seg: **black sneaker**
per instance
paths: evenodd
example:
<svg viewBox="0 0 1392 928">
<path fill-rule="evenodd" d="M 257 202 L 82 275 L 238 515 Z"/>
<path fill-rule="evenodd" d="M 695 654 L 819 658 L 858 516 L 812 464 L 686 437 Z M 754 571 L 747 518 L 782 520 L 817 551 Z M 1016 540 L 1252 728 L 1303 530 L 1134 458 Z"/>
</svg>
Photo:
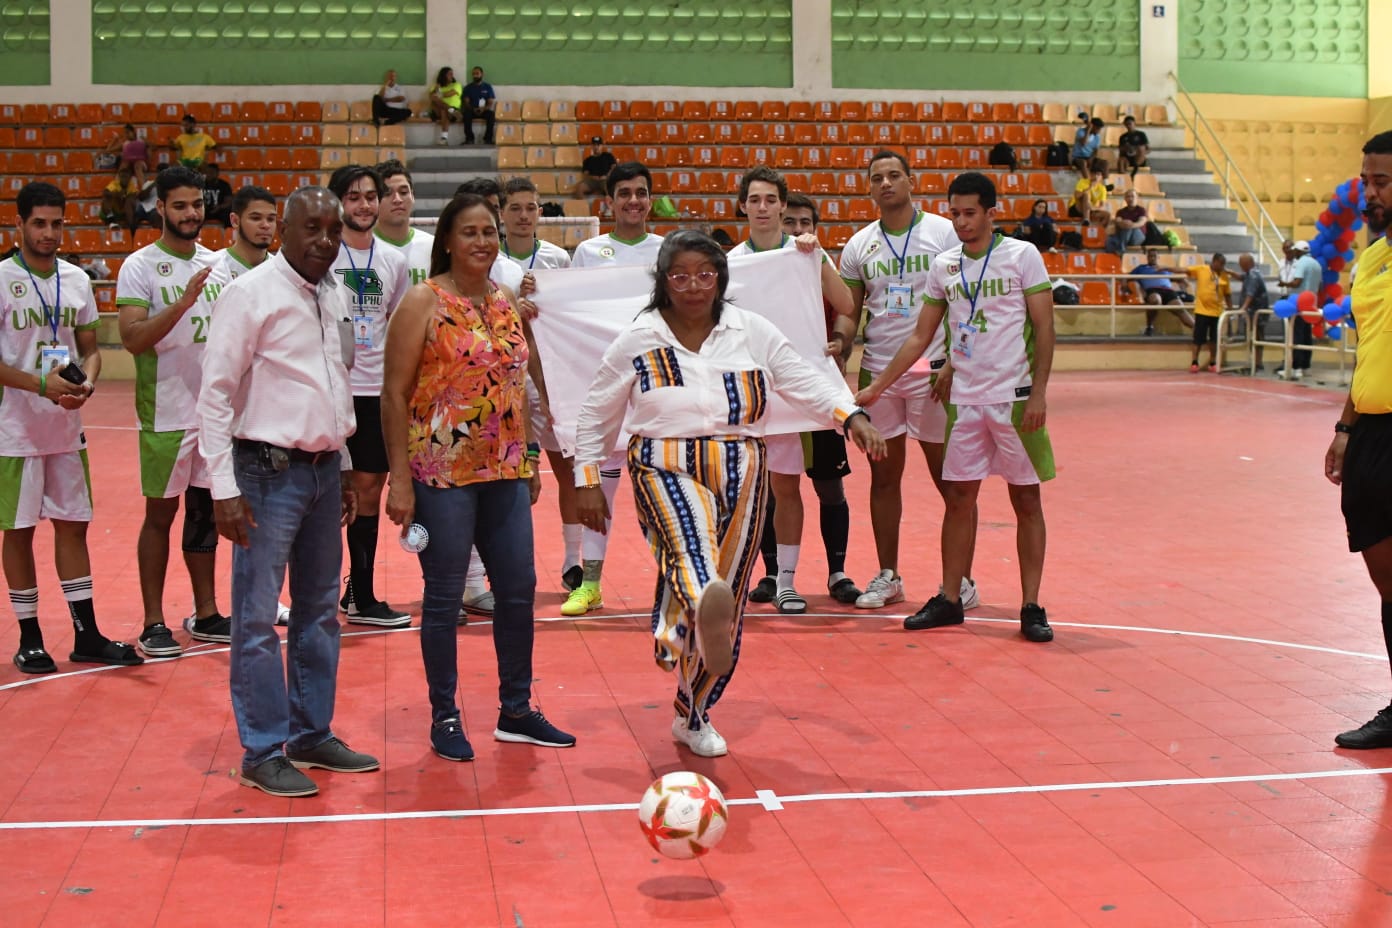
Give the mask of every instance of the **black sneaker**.
<svg viewBox="0 0 1392 928">
<path fill-rule="evenodd" d="M 137 648 L 148 657 L 157 658 L 163 658 L 176 657 L 182 653 L 182 648 L 174 638 L 170 629 L 163 623 L 158 623 L 145 628 L 138 639 Z"/>
<path fill-rule="evenodd" d="M 1380 711 L 1369 721 L 1357 729 L 1338 734 L 1335 738 L 1336 746 L 1348 749 L 1372 749 L 1392 747 L 1392 704 Z"/>
<path fill-rule="evenodd" d="M 354 602 L 348 612 L 348 624 L 364 625 L 388 628 L 399 628 L 411 626 L 411 618 L 409 614 L 395 609 L 385 602 L 380 600 L 369 605 L 362 606 Z"/>
<path fill-rule="evenodd" d="M 185 631 L 193 638 L 200 641 L 219 643 L 231 643 L 231 619 L 215 612 L 213 615 L 203 618 L 198 618 L 191 616 L 185 619 L 184 624 Z"/>
<path fill-rule="evenodd" d="M 459 762 L 469 761 L 474 758 L 474 752 L 464 732 L 459 718 L 452 718 L 432 724 L 430 737 L 433 751 L 443 759 Z"/>
<path fill-rule="evenodd" d="M 748 600 L 757 603 L 771 603 L 777 595 L 777 582 L 775 577 L 767 576 L 759 580 L 748 596 Z"/>
<path fill-rule="evenodd" d="M 353 773 L 373 771 L 379 769 L 380 763 L 377 758 L 351 749 L 337 737 L 332 736 L 324 742 L 310 749 L 293 751 L 287 749 L 286 758 L 297 768 L 319 768 L 335 772 Z"/>
<path fill-rule="evenodd" d="M 940 593 L 931 598 L 916 612 L 905 619 L 903 625 L 906 630 L 920 630 L 964 624 L 964 611 L 961 601 L 952 602 Z"/>
<path fill-rule="evenodd" d="M 242 768 L 240 779 L 241 784 L 259 789 L 273 796 L 288 797 L 303 797 L 317 794 L 318 788 L 314 781 L 297 769 L 283 755 L 277 755 L 251 768 Z"/>
<path fill-rule="evenodd" d="M 829 593 L 834 600 L 841 604 L 853 605 L 862 594 L 862 592 L 849 577 L 843 577 L 829 587 Z"/>
<path fill-rule="evenodd" d="M 578 588 L 583 581 L 584 577 L 583 567 L 580 565 L 573 565 L 562 572 L 562 582 L 563 586 L 567 592 L 571 592 Z"/>
<path fill-rule="evenodd" d="M 575 737 L 558 729 L 546 720 L 540 711 L 533 710 L 517 719 L 500 712 L 499 720 L 494 732 L 495 740 L 517 743 L 528 743 L 548 747 L 564 748 L 573 747 L 577 741 Z"/>
<path fill-rule="evenodd" d="M 1028 641 L 1042 643 L 1053 641 L 1054 636 L 1053 630 L 1049 624 L 1045 610 L 1035 603 L 1028 603 L 1023 606 L 1020 615 L 1021 633 Z"/>
<path fill-rule="evenodd" d="M 345 577 L 343 581 L 344 587 L 344 592 L 339 602 L 340 611 L 352 616 L 354 603 L 350 577 Z"/>
</svg>

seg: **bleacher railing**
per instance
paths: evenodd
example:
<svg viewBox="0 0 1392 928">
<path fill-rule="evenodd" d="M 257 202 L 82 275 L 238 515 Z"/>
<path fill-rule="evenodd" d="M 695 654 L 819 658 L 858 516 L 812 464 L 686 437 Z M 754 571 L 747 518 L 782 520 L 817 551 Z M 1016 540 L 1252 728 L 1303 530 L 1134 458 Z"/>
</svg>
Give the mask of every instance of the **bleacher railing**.
<svg viewBox="0 0 1392 928">
<path fill-rule="evenodd" d="M 1256 229 L 1258 246 L 1263 262 L 1274 268 L 1280 266 L 1284 258 L 1273 242 L 1282 242 L 1287 236 L 1261 204 L 1258 193 L 1242 172 L 1177 75 L 1170 71 L 1169 75 L 1178 92 L 1169 98 L 1180 120 L 1193 139 L 1196 147 L 1209 166 L 1217 170 L 1221 177 L 1221 187 L 1225 205 L 1235 208 L 1249 229 Z"/>
</svg>

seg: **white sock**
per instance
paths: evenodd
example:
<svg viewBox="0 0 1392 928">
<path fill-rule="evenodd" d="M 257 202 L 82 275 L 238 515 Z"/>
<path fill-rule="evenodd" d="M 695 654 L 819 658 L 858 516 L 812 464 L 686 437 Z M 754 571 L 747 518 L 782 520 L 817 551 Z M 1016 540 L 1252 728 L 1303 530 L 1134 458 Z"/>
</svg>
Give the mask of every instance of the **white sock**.
<svg viewBox="0 0 1392 928">
<path fill-rule="evenodd" d="M 581 556 L 583 561 L 604 560 L 607 550 L 608 535 L 597 532 L 585 526 L 582 531 L 581 546 Z M 615 499 L 621 476 L 621 470 L 606 470 L 601 470 L 601 488 L 612 516 Z M 606 521 L 606 530 L 612 527 L 612 518 Z"/>
<path fill-rule="evenodd" d="M 777 590 L 780 592 L 794 589 L 794 582 L 800 551 L 800 545 L 791 545 L 777 544 L 777 557 L 779 569 L 777 580 Z"/>
<path fill-rule="evenodd" d="M 471 548 L 469 565 L 466 575 L 465 589 L 467 594 L 487 589 L 486 578 L 486 570 L 478 551 L 476 547 Z"/>
<path fill-rule="evenodd" d="M 563 533 L 564 551 L 562 572 L 580 564 L 580 555 L 583 525 L 577 523 L 563 523 Z"/>
</svg>

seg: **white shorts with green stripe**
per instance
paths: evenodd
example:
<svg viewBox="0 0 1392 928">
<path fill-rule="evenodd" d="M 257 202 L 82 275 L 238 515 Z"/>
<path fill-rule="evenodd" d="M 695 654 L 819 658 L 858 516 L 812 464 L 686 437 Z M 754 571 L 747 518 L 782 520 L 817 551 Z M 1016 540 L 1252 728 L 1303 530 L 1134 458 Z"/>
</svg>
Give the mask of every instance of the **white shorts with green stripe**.
<svg viewBox="0 0 1392 928">
<path fill-rule="evenodd" d="M 81 450 L 69 452 L 28 457 L 0 457 L 0 530 L 30 529 L 43 519 L 89 523 L 92 519 L 92 498 L 87 452 Z"/>
<path fill-rule="evenodd" d="M 1020 401 L 982 405 L 948 405 L 947 410 L 947 433 L 943 467 L 943 480 L 961 482 L 982 480 L 991 475 L 1000 475 L 1009 484 L 1019 486 L 1033 485 L 1055 478 L 1053 453 L 1047 429 L 1041 428 L 1033 432 L 1021 432 L 1020 426 L 1026 400 Z"/>
<path fill-rule="evenodd" d="M 140 469 L 143 497 L 155 499 L 166 499 L 180 496 L 190 487 L 210 488 L 211 484 L 206 465 L 198 447 L 199 435 L 198 428 L 160 432 L 141 430 L 139 436 Z"/>
</svg>

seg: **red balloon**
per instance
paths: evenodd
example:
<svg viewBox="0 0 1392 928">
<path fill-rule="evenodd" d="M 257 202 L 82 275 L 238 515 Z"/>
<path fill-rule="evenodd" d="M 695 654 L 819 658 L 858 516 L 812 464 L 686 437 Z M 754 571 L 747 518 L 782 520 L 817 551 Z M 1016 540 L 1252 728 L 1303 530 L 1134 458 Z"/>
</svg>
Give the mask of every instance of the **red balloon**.
<svg viewBox="0 0 1392 928">
<path fill-rule="evenodd" d="M 1326 210 L 1321 213 L 1319 217 L 1319 221 L 1326 226 L 1331 226 L 1335 224 L 1335 217 L 1330 211 Z"/>
<path fill-rule="evenodd" d="M 1330 302 L 1337 302 L 1342 299 L 1344 292 L 1341 285 L 1337 283 L 1327 285 L 1324 291 L 1325 299 Z M 1343 261 L 1342 257 L 1331 260 L 1330 265 L 1330 270 L 1337 270 L 1342 269 L 1333 267 L 1333 261 L 1339 261 L 1342 267 Z"/>
<path fill-rule="evenodd" d="M 1337 216 L 1338 220 L 1345 228 L 1348 228 L 1358 216 L 1356 209 L 1351 208 L 1347 208 Z"/>
<path fill-rule="evenodd" d="M 1313 310 L 1317 302 L 1316 293 L 1304 290 L 1296 299 L 1297 309 L 1304 313 Z"/>
<path fill-rule="evenodd" d="M 1329 260 L 1327 266 L 1329 270 L 1338 272 L 1343 270 L 1345 266 L 1345 260 L 1341 257 L 1336 257 Z M 1331 299 L 1335 299 L 1334 297 L 1330 297 Z M 1334 289 L 1334 286 L 1329 289 Z M 1331 291 L 1326 291 L 1327 294 Z"/>
</svg>

